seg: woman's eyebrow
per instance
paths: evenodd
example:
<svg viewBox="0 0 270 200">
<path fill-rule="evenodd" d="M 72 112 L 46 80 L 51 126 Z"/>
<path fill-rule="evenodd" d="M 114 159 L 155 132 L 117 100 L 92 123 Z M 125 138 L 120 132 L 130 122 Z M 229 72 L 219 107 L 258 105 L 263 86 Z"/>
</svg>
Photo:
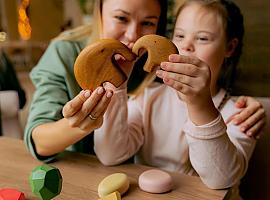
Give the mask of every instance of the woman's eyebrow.
<svg viewBox="0 0 270 200">
<path fill-rule="evenodd" d="M 115 9 L 114 11 L 122 12 L 123 13 L 127 15 L 130 15 L 130 13 L 124 10 L 120 9 Z M 147 16 L 144 18 L 151 19 L 158 19 L 159 17 L 154 15 L 152 16 Z"/>
</svg>

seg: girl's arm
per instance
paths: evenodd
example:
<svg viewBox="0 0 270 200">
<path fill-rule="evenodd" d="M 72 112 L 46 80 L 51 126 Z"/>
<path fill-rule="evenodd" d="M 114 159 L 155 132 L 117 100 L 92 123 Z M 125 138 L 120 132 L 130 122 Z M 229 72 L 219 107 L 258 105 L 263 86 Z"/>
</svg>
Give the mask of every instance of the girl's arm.
<svg viewBox="0 0 270 200">
<path fill-rule="evenodd" d="M 99 129 L 95 130 L 94 137 L 94 143 L 95 151 L 97 156 L 104 165 L 113 165 L 118 164 L 127 160 L 135 154 L 139 149 L 143 143 L 144 138 L 143 133 L 141 112 L 139 107 L 136 101 L 128 101 L 127 96 L 126 89 L 121 89 L 115 91 L 111 101 L 106 111 L 104 116 L 103 125 Z"/>
</svg>

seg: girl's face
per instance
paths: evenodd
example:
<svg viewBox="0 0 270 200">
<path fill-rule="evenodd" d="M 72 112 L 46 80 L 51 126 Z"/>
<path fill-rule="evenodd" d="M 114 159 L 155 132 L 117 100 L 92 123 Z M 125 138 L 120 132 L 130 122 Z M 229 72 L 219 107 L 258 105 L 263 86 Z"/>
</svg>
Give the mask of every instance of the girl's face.
<svg viewBox="0 0 270 200">
<path fill-rule="evenodd" d="M 104 38 L 113 38 L 119 40 L 130 48 L 132 48 L 137 39 L 144 35 L 151 34 L 155 34 L 157 30 L 157 27 L 161 10 L 158 0 L 104 0 L 102 11 L 102 27 L 103 29 L 101 37 Z"/>
<path fill-rule="evenodd" d="M 194 56 L 198 58 L 204 62 L 210 67 L 211 73 L 211 90 L 214 94 L 217 90 L 216 84 L 218 77 L 224 58 L 230 56 L 232 52 L 227 50 L 226 38 L 224 28 L 220 17 L 215 13 L 208 10 L 204 8 L 199 4 L 193 3 L 184 8 L 178 15 L 174 31 L 173 41 L 177 47 L 180 54 L 188 56 Z"/>
</svg>

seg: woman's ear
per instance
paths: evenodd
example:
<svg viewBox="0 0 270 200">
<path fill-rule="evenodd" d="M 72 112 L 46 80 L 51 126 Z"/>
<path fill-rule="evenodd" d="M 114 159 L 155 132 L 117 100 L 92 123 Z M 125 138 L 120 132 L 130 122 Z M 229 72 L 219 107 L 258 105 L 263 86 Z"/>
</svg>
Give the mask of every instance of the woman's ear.
<svg viewBox="0 0 270 200">
<path fill-rule="evenodd" d="M 231 57 L 235 50 L 238 44 L 239 40 L 236 38 L 232 39 L 228 44 L 227 47 L 227 51 L 225 56 L 228 58 L 229 57 Z"/>
</svg>

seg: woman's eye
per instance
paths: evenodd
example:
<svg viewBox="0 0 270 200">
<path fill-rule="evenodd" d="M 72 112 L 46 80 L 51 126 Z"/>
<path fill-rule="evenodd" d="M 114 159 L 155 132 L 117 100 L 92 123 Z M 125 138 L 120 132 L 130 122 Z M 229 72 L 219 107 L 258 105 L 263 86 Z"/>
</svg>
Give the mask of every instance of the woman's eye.
<svg viewBox="0 0 270 200">
<path fill-rule="evenodd" d="M 141 23 L 143 24 L 141 25 L 146 26 L 155 26 L 155 23 L 149 21 L 145 21 Z"/>
<path fill-rule="evenodd" d="M 115 16 L 116 19 L 121 22 L 127 22 L 128 21 L 126 17 L 122 16 Z"/>
</svg>

